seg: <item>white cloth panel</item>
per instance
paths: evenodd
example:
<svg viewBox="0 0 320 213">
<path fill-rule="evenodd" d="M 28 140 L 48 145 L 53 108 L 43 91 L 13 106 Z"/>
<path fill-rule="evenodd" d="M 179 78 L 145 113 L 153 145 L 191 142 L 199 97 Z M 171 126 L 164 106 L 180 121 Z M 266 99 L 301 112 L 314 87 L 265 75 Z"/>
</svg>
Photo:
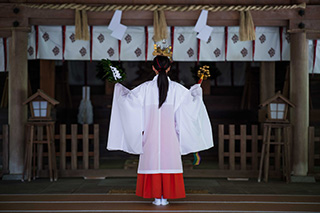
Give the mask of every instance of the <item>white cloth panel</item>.
<svg viewBox="0 0 320 213">
<path fill-rule="evenodd" d="M 36 33 L 35 26 L 31 26 L 31 32 L 28 33 L 28 44 L 27 51 L 28 59 L 36 59 Z"/>
<path fill-rule="evenodd" d="M 112 31 L 107 28 L 109 27 L 105 26 L 93 26 L 92 39 L 92 44 L 93 48 L 92 53 L 92 59 L 95 60 L 107 59 L 114 60 L 119 60 L 118 41 L 118 40 L 112 37 L 111 36 Z"/>
<path fill-rule="evenodd" d="M 239 27 L 228 27 L 228 39 L 227 56 L 227 60 L 230 61 L 251 61 L 252 59 L 252 41 L 240 41 L 239 31 Z"/>
<path fill-rule="evenodd" d="M 316 57 L 314 69 L 314 73 L 320 74 L 320 40 L 317 40 L 316 55 Z"/>
<path fill-rule="evenodd" d="M 308 40 L 308 72 L 311 73 L 312 73 L 313 69 L 313 65 L 314 53 L 314 41 L 312 40 Z"/>
<path fill-rule="evenodd" d="M 11 41 L 11 37 L 10 37 L 6 39 L 7 43 L 6 41 L 7 45 L 6 43 L 7 49 L 7 71 L 10 71 L 10 62 L 9 64 L 10 60 L 10 52 L 9 48 L 10 50 L 9 45 Z"/>
<path fill-rule="evenodd" d="M 120 60 L 125 61 L 144 61 L 145 59 L 145 28 L 143 27 L 128 27 L 128 28 L 122 40 L 121 41 L 121 47 Z"/>
<path fill-rule="evenodd" d="M 208 41 L 205 41 L 201 40 L 200 47 L 200 61 L 224 61 L 225 59 L 225 27 L 213 27 L 212 26 L 213 30 L 210 37 L 209 37 Z"/>
<path fill-rule="evenodd" d="M 319 74 L 320 72 L 320 40 L 317 40 L 316 53 L 316 55 L 314 55 L 314 51 L 315 45 L 316 40 L 308 40 L 308 70 L 310 74 L 314 73 L 315 74 Z M 314 57 L 316 57 L 314 67 L 313 65 L 314 61 Z"/>
<path fill-rule="evenodd" d="M 291 34 L 287 33 L 287 29 L 285 28 L 283 28 L 282 37 L 282 60 L 285 61 L 290 61 L 290 35 Z"/>
<path fill-rule="evenodd" d="M 65 59 L 68 60 L 90 60 L 90 41 L 78 40 L 75 39 L 75 27 L 73 26 L 66 26 L 66 31 L 65 40 L 66 38 L 65 45 Z"/>
<path fill-rule="evenodd" d="M 154 50 L 154 45 L 155 43 L 153 39 L 154 33 L 154 28 L 152 27 L 148 27 L 148 53 L 147 60 L 151 61 L 153 60 L 155 56 L 152 55 L 152 54 Z M 162 46 L 160 47 L 169 46 L 171 45 L 171 34 L 170 27 L 167 28 L 168 34 L 168 36 L 165 43 L 161 43 L 163 42 L 161 41 L 156 42 L 156 44 Z"/>
<path fill-rule="evenodd" d="M 257 61 L 279 61 L 280 59 L 280 41 L 279 28 L 277 27 L 256 27 L 256 34 L 255 47 L 254 60 Z"/>
<path fill-rule="evenodd" d="M 5 55 L 4 42 L 4 38 L 0 38 L 1 39 L 0 42 L 0 72 L 4 72 L 5 70 Z M 5 71 L 9 71 L 10 70 L 9 57 L 9 45 L 11 38 L 11 37 L 7 38 L 6 37 L 6 42 L 7 52 L 6 57 L 7 55 L 7 70 Z"/>
<path fill-rule="evenodd" d="M 3 38 L 0 38 L 0 72 L 4 72 L 5 70 L 5 58 L 4 49 Z"/>
<path fill-rule="evenodd" d="M 173 60 L 176 61 L 197 61 L 197 37 L 196 39 L 197 33 L 192 29 L 195 27 L 175 27 L 174 34 Z"/>
<path fill-rule="evenodd" d="M 39 43 L 38 58 L 42 59 L 57 60 L 62 60 L 62 27 L 60 26 L 39 26 Z"/>
</svg>

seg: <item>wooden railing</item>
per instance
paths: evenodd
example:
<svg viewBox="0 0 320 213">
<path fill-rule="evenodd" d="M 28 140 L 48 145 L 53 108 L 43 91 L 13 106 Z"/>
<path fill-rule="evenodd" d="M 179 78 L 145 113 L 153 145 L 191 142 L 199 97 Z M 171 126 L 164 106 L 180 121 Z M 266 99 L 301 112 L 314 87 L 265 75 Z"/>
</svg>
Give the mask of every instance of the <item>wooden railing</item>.
<svg viewBox="0 0 320 213">
<path fill-rule="evenodd" d="M 316 135 L 315 129 L 317 128 L 313 127 L 309 127 L 309 143 L 308 145 L 309 149 L 308 158 L 309 156 L 308 163 L 308 173 L 311 174 L 316 175 L 320 175 L 320 135 Z M 314 168 L 317 167 L 318 169 Z"/>
<path fill-rule="evenodd" d="M 263 134 L 259 134 L 257 125 L 251 125 L 248 129 L 247 125 L 242 125 L 238 126 L 232 125 L 228 125 L 226 129 L 224 125 L 219 125 L 218 141 L 219 153 L 219 170 L 224 171 L 229 170 L 229 176 L 237 176 L 237 174 L 242 174 L 241 176 L 253 177 L 257 177 L 259 166 L 263 136 Z M 281 151 L 280 146 L 274 146 L 270 151 L 270 176 L 277 177 L 281 175 L 280 171 L 281 163 Z M 276 136 L 271 136 L 272 140 Z"/>
<path fill-rule="evenodd" d="M 2 128 L 2 133 L 0 135 L 0 140 L 2 143 L 2 172 L 0 173 L 4 174 L 9 173 L 9 126 L 7 125 L 3 125 Z"/>
<path fill-rule="evenodd" d="M 99 125 L 95 124 L 90 126 L 88 124 L 80 125 L 80 131 L 77 124 L 73 124 L 68 128 L 69 132 L 67 134 L 67 128 L 66 124 L 61 124 L 58 131 L 56 131 L 54 138 L 55 138 L 56 156 L 59 177 L 70 177 L 83 176 L 83 171 L 88 170 L 99 170 Z M 43 166 L 43 159 L 48 157 L 48 153 L 43 151 L 43 148 L 39 144 L 37 153 L 38 161 L 38 176 L 47 176 L 47 170 Z M 46 139 L 43 135 L 38 135 L 38 140 Z M 89 128 L 93 130 L 89 134 Z M 43 132 L 40 128 L 39 132 Z"/>
</svg>

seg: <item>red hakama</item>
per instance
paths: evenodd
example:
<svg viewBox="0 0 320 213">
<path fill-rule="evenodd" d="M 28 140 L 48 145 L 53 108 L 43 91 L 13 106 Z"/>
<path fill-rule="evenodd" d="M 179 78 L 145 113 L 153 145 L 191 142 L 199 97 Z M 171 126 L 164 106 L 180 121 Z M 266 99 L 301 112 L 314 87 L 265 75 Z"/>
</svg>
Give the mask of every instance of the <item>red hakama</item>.
<svg viewBox="0 0 320 213">
<path fill-rule="evenodd" d="M 136 191 L 136 195 L 145 198 L 161 198 L 162 195 L 164 199 L 175 199 L 182 198 L 186 197 L 185 192 L 185 188 L 184 184 L 183 175 L 182 173 L 172 174 L 174 173 L 167 173 L 165 174 L 138 174 L 137 180 Z"/>
</svg>

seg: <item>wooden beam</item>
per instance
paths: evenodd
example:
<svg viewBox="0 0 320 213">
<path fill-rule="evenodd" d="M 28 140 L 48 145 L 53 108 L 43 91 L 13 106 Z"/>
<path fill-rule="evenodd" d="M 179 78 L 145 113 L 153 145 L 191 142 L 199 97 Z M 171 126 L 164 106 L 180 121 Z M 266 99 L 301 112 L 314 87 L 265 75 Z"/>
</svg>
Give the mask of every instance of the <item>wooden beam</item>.
<svg viewBox="0 0 320 213">
<path fill-rule="evenodd" d="M 2 38 L 6 38 L 11 37 L 12 34 L 11 31 L 7 30 L 0 30 L 0 37 Z"/>
<path fill-rule="evenodd" d="M 289 30 L 306 30 L 307 32 L 314 33 L 320 33 L 320 19 L 318 20 L 290 20 Z M 300 28 L 299 26 L 301 22 L 302 23 L 304 24 L 304 28 Z"/>
<path fill-rule="evenodd" d="M 307 33 L 307 39 L 311 40 L 315 40 L 320 39 L 320 32 L 318 33 Z"/>
<path fill-rule="evenodd" d="M 36 4 L 45 3 L 49 3 L 56 4 L 67 3 L 90 4 L 134 4 L 138 5 L 145 4 L 157 4 L 180 5 L 190 5 L 194 4 L 201 5 L 230 5 L 270 5 L 293 4 L 298 4 L 303 2 L 310 3 L 319 4 L 318 0 L 276 0 L 278 1 L 270 0 L 248 0 L 244 1 L 234 0 L 196 0 L 196 4 L 194 0 L 136 0 L 121 0 L 121 3 L 119 3 L 119 0 L 91 0 L 93 1 L 87 0 L 11 0 L 8 2 L 15 2 L 38 3 Z"/>
<path fill-rule="evenodd" d="M 17 6 L 13 4 L 1 4 L 0 10 L 0 27 L 7 26 L 12 26 L 12 23 L 17 20 L 21 26 L 34 25 L 74 25 L 74 10 L 50 10 L 34 9 L 21 6 Z M 252 11 L 252 16 L 256 26 L 285 26 L 288 24 L 288 20 L 296 20 L 296 22 L 311 22 L 310 24 L 317 26 L 317 22 L 312 24 L 312 20 L 320 20 L 320 5 L 314 5 L 310 6 L 308 5 L 305 11 L 305 15 L 301 16 L 298 13 L 299 10 L 260 11 Z M 175 26 L 194 26 L 201 11 L 181 12 L 176 12 L 166 11 L 165 14 L 168 25 Z M 122 18 L 122 23 L 129 26 L 131 25 L 135 26 L 139 25 L 144 26 L 153 24 L 153 12 L 149 11 L 124 11 Z M 208 16 L 208 24 L 212 26 L 231 26 L 238 25 L 239 19 L 239 12 L 235 11 L 230 12 L 210 12 Z M 112 18 L 113 12 L 88 12 L 88 21 L 89 25 L 107 25 Z M 13 10 L 14 7 L 19 7 L 19 12 L 14 14 Z M 4 23 L 1 22 L 2 17 Z"/>
</svg>

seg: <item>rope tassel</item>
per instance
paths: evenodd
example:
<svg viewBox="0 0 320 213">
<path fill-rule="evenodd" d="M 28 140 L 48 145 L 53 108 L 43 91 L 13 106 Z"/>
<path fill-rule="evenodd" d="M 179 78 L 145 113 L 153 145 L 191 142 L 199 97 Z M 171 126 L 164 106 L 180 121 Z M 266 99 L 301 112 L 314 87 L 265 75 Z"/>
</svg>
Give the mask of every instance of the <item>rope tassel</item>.
<svg viewBox="0 0 320 213">
<path fill-rule="evenodd" d="M 239 29 L 240 41 L 248 41 L 255 40 L 255 33 L 254 24 L 252 19 L 251 12 L 249 11 L 240 11 L 240 27 Z"/>
<path fill-rule="evenodd" d="M 154 24 L 153 22 L 154 30 L 154 34 L 153 39 L 155 42 L 160 41 L 164 39 L 167 39 L 168 33 L 167 29 L 167 25 L 165 17 L 164 11 L 154 11 Z"/>
<path fill-rule="evenodd" d="M 76 9 L 75 14 L 75 39 L 78 40 L 89 40 L 89 35 L 88 24 L 87 15 L 85 10 L 82 10 Z"/>
</svg>

